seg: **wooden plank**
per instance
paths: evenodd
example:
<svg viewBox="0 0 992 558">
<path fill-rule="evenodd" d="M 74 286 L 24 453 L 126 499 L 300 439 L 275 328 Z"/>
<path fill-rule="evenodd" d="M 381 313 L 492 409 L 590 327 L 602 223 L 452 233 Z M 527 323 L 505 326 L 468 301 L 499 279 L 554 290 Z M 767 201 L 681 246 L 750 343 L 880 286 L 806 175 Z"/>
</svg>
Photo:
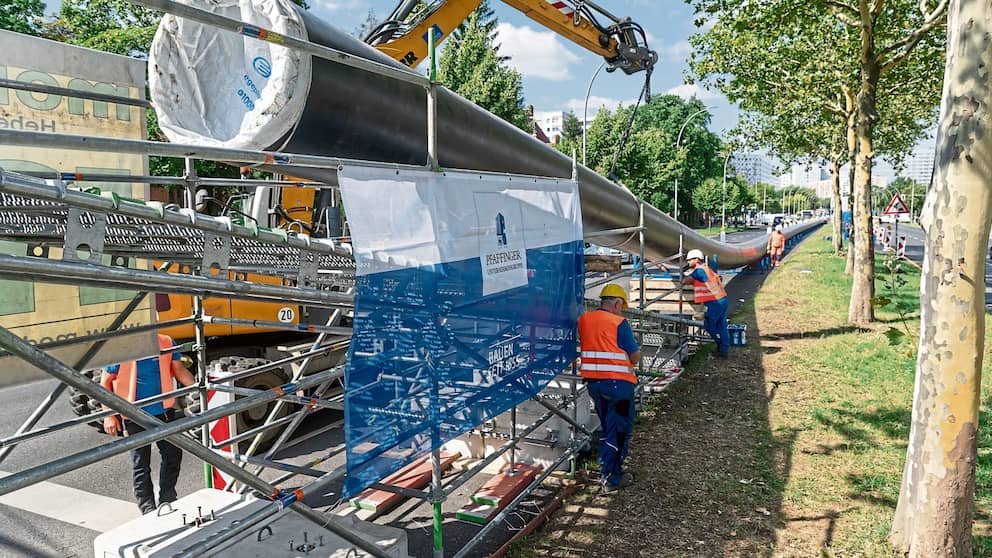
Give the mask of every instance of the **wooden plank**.
<svg viewBox="0 0 992 558">
<path fill-rule="evenodd" d="M 504 467 L 504 472 L 494 476 L 478 491 L 472 495 L 471 500 L 460 509 L 456 511 L 456 518 L 479 524 L 485 524 L 494 517 L 526 488 L 542 470 L 540 466 L 524 464 L 516 464 L 516 474 L 511 475 L 505 472 L 509 465 Z"/>
<path fill-rule="evenodd" d="M 499 508 L 483 504 L 478 504 L 470 502 L 460 509 L 456 511 L 455 518 L 482 525 L 487 523 L 499 512 Z"/>
<path fill-rule="evenodd" d="M 473 502 L 501 508 L 510 502 L 527 486 L 531 483 L 533 479 L 541 470 L 540 466 L 525 464 L 517 464 L 515 473 L 504 472 L 494 476 L 481 487 L 471 498 Z"/>
<path fill-rule="evenodd" d="M 585 267 L 586 272 L 601 272 L 618 273 L 621 269 L 621 256 L 599 255 L 584 255 Z"/>
<path fill-rule="evenodd" d="M 387 485 L 411 489 L 420 489 L 425 487 L 430 483 L 432 476 L 432 464 L 429 456 L 424 456 L 384 479 L 380 482 Z M 383 490 L 368 489 L 350 500 L 353 507 L 370 511 L 379 514 L 386 512 L 406 498 L 400 494 Z M 458 453 L 441 452 L 441 471 L 449 469 L 454 462 L 461 457 Z"/>
</svg>

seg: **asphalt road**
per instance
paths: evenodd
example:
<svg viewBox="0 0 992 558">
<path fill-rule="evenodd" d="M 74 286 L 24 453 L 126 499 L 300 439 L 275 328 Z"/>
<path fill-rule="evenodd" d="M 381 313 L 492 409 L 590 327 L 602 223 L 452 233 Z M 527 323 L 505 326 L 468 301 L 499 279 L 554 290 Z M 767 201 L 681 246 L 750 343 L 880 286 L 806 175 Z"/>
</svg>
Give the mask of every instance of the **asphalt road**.
<svg viewBox="0 0 992 558">
<path fill-rule="evenodd" d="M 897 235 L 906 237 L 906 257 L 921 266 L 924 254 L 924 244 L 925 236 L 923 230 L 919 227 L 915 225 L 900 224 Z M 985 296 L 985 300 L 986 312 L 992 312 L 992 259 L 987 255 L 985 261 L 985 277 L 986 281 Z M 882 245 L 876 242 L 876 249 L 883 249 Z M 990 254 L 992 254 L 992 243 L 990 243 Z"/>
<path fill-rule="evenodd" d="M 0 556 L 88 557 L 93 555 L 92 543 L 98 531 L 80 525 L 55 519 L 67 508 L 85 509 L 92 506 L 91 513 L 96 516 L 110 511 L 100 510 L 109 502 L 97 499 L 88 499 L 73 491 L 65 491 L 54 501 L 46 502 L 34 513 L 8 504 L 10 497 L 0 497 Z M 107 437 L 89 427 L 84 426 L 65 430 L 17 447 L 0 466 L 3 472 L 18 472 L 40 463 L 87 449 L 107 441 Z M 128 454 L 122 454 L 95 465 L 75 470 L 52 479 L 55 485 L 130 503 L 130 459 Z M 0 392 L 0 431 L 6 435 L 15 431 L 21 422 L 57 384 L 53 379 L 3 388 Z M 189 493 L 202 485 L 203 473 L 197 461 L 185 455 L 178 489 L 183 493 Z M 63 397 L 40 425 L 50 425 L 73 417 L 67 398 Z M 115 507 L 114 515 L 124 521 L 140 515 L 135 505 Z M 157 452 L 153 452 L 154 468 L 158 467 Z"/>
</svg>

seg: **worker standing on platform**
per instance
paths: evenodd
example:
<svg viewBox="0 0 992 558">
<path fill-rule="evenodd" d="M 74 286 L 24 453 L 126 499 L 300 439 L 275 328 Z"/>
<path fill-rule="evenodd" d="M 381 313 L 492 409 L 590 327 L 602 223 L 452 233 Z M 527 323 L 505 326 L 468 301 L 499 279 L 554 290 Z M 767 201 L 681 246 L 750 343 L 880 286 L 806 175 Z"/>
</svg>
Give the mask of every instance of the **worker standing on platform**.
<svg viewBox="0 0 992 558">
<path fill-rule="evenodd" d="M 709 268 L 701 251 L 693 248 L 687 255 L 687 260 L 691 268 L 682 282 L 687 283 L 692 283 L 694 288 L 694 302 L 703 303 L 705 307 L 704 322 L 704 328 L 713 339 L 717 346 L 717 351 L 716 355 L 720 358 L 727 358 L 729 354 L 729 346 L 730 342 L 727 324 L 727 317 L 728 299 L 720 277 L 716 272 Z"/>
<path fill-rule="evenodd" d="M 600 421 L 599 457 L 603 484 L 602 494 L 611 494 L 632 482 L 632 475 L 623 473 L 622 466 L 627 454 L 635 416 L 634 396 L 637 382 L 633 367 L 640 361 L 640 350 L 629 322 L 620 313 L 628 307 L 626 291 L 617 284 L 605 285 L 600 294 L 600 308 L 584 314 L 578 320 L 581 354 L 580 374 L 587 383 L 589 393 Z"/>
<path fill-rule="evenodd" d="M 184 386 L 195 384 L 195 378 L 180 361 L 179 351 L 168 352 L 174 345 L 173 339 L 164 335 L 157 335 L 160 355 L 108 367 L 101 377 L 101 386 L 132 402 L 175 391 L 175 379 Z M 147 445 L 131 451 L 134 496 L 142 513 L 146 514 L 157 509 L 151 474 L 151 446 Z M 161 458 L 159 477 L 159 504 L 175 501 L 177 497 L 176 489 L 182 457 L 182 450 L 165 440 L 156 442 Z M 125 417 L 114 415 L 104 418 L 104 431 L 113 436 L 121 434 L 126 436 L 144 431 L 141 426 Z M 174 397 L 143 406 L 144 411 L 167 423 L 174 419 Z"/>
<path fill-rule="evenodd" d="M 779 267 L 786 243 L 786 239 L 781 225 L 777 225 L 774 232 L 769 237 L 767 248 L 767 253 L 770 255 L 772 268 Z"/>
</svg>

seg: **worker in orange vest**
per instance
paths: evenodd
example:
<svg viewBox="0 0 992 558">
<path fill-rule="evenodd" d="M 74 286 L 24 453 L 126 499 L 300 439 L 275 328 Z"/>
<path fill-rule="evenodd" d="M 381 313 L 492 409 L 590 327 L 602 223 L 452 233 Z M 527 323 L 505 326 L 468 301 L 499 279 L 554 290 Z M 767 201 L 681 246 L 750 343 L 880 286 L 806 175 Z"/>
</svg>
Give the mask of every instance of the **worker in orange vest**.
<svg viewBox="0 0 992 558">
<path fill-rule="evenodd" d="M 777 225 L 774 232 L 769 237 L 767 248 L 767 252 L 770 256 L 771 260 L 771 265 L 777 268 L 780 264 L 786 242 L 786 238 L 783 232 L 782 225 Z"/>
<path fill-rule="evenodd" d="M 596 310 L 584 313 L 578 320 L 581 354 L 580 374 L 586 383 L 600 421 L 599 457 L 601 467 L 603 495 L 613 493 L 633 481 L 632 475 L 623 473 L 622 466 L 627 454 L 635 416 L 634 396 L 637 382 L 633 367 L 640 361 L 640 350 L 629 322 L 620 313 L 628 307 L 626 291 L 620 285 L 608 284 L 600 292 L 600 307 Z"/>
<path fill-rule="evenodd" d="M 691 283 L 694 288 L 694 303 L 703 303 L 705 307 L 704 322 L 704 328 L 717 345 L 717 357 L 726 359 L 729 355 L 729 334 L 727 324 L 727 315 L 728 301 L 720 276 L 709 268 L 701 251 L 693 248 L 687 255 L 687 260 L 691 268 L 684 279 L 684 283 Z"/>
<path fill-rule="evenodd" d="M 101 385 L 124 399 L 133 402 L 174 391 L 176 379 L 184 386 L 195 384 L 195 378 L 181 362 L 179 351 L 168 352 L 175 344 L 169 336 L 157 335 L 160 355 L 108 367 L 101 377 Z M 131 451 L 132 461 L 133 491 L 142 514 L 157 510 L 151 475 L 151 447 L 148 445 Z M 177 499 L 176 489 L 182 457 L 181 450 L 166 440 L 156 442 L 161 458 L 159 477 L 159 504 L 171 502 Z M 144 428 L 127 418 L 115 415 L 104 418 L 104 430 L 111 435 L 128 435 L 142 432 Z M 143 406 L 143 410 L 164 422 L 171 422 L 174 418 L 174 397 Z"/>
</svg>

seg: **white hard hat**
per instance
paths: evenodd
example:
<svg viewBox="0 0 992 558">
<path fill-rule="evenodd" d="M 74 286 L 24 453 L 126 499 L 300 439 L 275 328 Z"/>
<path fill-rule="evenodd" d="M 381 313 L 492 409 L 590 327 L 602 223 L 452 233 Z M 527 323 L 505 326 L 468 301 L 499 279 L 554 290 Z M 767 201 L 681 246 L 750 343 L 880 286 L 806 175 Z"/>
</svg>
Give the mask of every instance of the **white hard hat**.
<svg viewBox="0 0 992 558">
<path fill-rule="evenodd" d="M 706 260 L 701 250 L 697 249 L 692 249 L 687 253 L 686 258 L 688 260 L 697 259 L 702 260 Z"/>
<path fill-rule="evenodd" d="M 782 225 L 777 225 L 775 229 L 777 231 L 782 231 L 783 229 Z"/>
</svg>

